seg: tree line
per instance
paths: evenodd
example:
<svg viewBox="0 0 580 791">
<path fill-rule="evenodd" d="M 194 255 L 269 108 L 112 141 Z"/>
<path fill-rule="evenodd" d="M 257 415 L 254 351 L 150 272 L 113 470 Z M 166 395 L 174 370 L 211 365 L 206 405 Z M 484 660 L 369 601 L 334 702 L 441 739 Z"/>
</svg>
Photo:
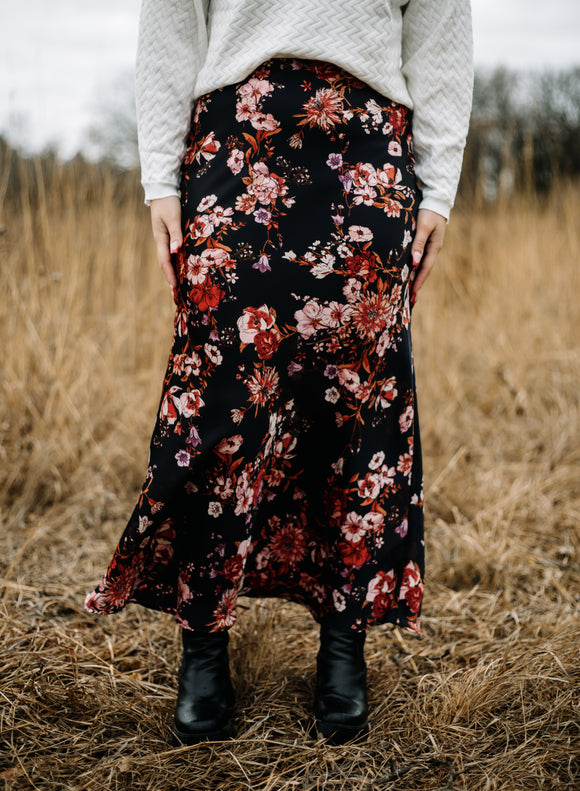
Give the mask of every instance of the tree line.
<svg viewBox="0 0 580 791">
<path fill-rule="evenodd" d="M 580 173 L 580 66 L 563 71 L 519 72 L 502 69 L 475 75 L 473 106 L 458 199 L 493 201 L 498 198 L 523 190 L 544 194 L 563 179 L 576 179 Z M 123 89 L 112 92 L 110 104 L 99 108 L 99 120 L 88 130 L 85 152 L 77 155 L 74 162 L 76 173 L 82 173 L 83 163 L 97 162 L 99 167 L 130 173 L 138 167 L 136 123 L 131 81 L 123 80 Z M 9 143 L 0 136 L 0 162 L 11 170 L 10 191 L 16 190 L 25 165 L 22 157 L 8 156 Z M 45 152 L 41 157 L 45 173 L 50 174 L 59 164 L 55 152 Z M 36 157 L 36 165 L 29 163 L 31 169 L 39 165 Z"/>
</svg>

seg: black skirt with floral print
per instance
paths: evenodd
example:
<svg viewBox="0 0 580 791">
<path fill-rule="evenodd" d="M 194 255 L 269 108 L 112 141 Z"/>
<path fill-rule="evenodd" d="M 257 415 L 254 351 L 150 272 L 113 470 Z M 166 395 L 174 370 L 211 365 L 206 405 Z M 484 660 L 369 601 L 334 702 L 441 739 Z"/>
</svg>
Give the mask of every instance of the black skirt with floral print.
<svg viewBox="0 0 580 791">
<path fill-rule="evenodd" d="M 106 574 L 84 605 L 90 612 L 113 613 L 130 601 L 173 614 L 184 628 L 216 631 L 234 625 L 238 595 L 282 597 L 307 606 L 316 620 L 359 631 L 370 625 L 392 622 L 419 635 L 424 571 L 422 471 L 410 330 L 410 288 L 414 275 L 410 254 L 419 197 L 411 151 L 410 110 L 392 102 L 331 63 L 276 58 L 265 63 L 243 81 L 205 95 L 197 101 L 182 171 L 183 245 L 173 258 L 179 282 L 174 334 L 143 490 Z"/>
</svg>

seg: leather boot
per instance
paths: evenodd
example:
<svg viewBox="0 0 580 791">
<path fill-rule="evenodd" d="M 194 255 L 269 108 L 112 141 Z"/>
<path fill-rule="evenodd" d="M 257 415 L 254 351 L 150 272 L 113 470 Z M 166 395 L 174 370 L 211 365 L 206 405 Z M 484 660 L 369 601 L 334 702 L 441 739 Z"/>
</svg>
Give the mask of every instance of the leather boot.
<svg viewBox="0 0 580 791">
<path fill-rule="evenodd" d="M 338 630 L 323 624 L 320 633 L 320 648 L 317 658 L 317 679 L 315 695 L 314 712 L 316 727 L 320 734 L 335 744 L 341 744 L 367 733 L 369 729 L 368 720 L 368 708 L 366 684 L 366 666 L 364 655 L 365 632 L 358 633 Z"/>
<path fill-rule="evenodd" d="M 182 744 L 194 744 L 203 740 L 222 740 L 234 736 L 229 710 L 233 706 L 235 698 L 229 668 L 227 648 L 229 640 L 228 631 L 204 633 L 182 629 L 183 649 L 183 659 L 179 672 L 179 682 L 174 724 L 174 735 Z"/>
</svg>

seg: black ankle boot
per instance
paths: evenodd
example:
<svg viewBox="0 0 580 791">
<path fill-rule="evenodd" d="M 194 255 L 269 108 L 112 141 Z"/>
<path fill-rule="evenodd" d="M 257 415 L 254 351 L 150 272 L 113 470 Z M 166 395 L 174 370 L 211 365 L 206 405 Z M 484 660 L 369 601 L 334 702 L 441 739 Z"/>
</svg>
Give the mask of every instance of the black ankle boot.
<svg viewBox="0 0 580 791">
<path fill-rule="evenodd" d="M 364 655 L 365 632 L 360 633 L 341 631 L 322 624 L 320 634 L 320 648 L 317 658 L 317 678 L 314 708 L 314 715 L 318 732 L 333 743 L 340 744 L 368 733 L 368 709 L 366 685 L 366 666 Z"/>
<path fill-rule="evenodd" d="M 199 633 L 182 628 L 183 648 L 183 659 L 179 672 L 179 683 L 174 725 L 174 735 L 183 744 L 194 744 L 202 740 L 221 740 L 233 736 L 233 729 L 228 710 L 234 705 L 234 692 L 230 677 L 227 648 L 230 634 L 226 631 Z"/>
</svg>

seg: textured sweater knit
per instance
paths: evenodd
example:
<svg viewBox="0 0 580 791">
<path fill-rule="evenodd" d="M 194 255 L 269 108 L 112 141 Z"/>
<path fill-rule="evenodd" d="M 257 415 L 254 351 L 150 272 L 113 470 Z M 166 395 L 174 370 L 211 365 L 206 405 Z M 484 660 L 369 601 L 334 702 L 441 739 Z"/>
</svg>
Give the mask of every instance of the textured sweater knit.
<svg viewBox="0 0 580 791">
<path fill-rule="evenodd" d="M 423 196 L 420 206 L 448 217 L 457 189 L 470 114 L 473 78 L 470 0 L 142 0 L 136 76 L 137 117 L 142 176 L 146 201 L 179 193 L 180 169 L 194 101 L 205 93 L 243 80 L 261 63 L 273 57 L 292 57 L 329 61 L 348 71 L 389 99 L 413 109 L 412 125 L 417 176 Z"/>
</svg>

